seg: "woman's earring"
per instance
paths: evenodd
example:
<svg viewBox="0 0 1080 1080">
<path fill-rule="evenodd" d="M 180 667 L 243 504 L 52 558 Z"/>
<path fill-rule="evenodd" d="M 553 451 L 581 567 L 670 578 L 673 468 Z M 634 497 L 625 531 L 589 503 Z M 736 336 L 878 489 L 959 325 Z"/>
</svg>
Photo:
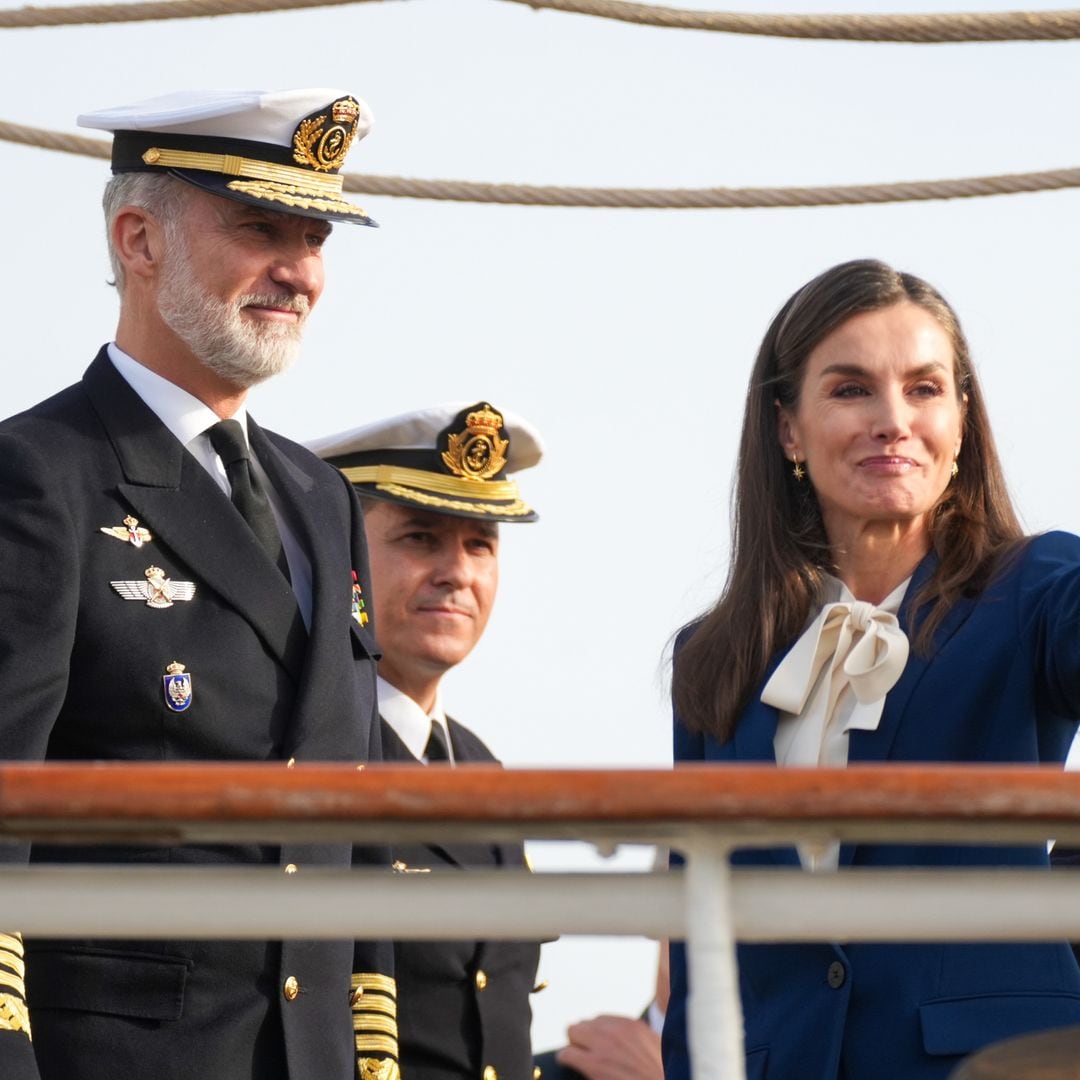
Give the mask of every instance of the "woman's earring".
<svg viewBox="0 0 1080 1080">
<path fill-rule="evenodd" d="M 793 460 L 793 474 L 796 480 L 801 481 L 805 478 L 806 473 L 802 465 L 797 458 Z"/>
<path fill-rule="evenodd" d="M 959 469 L 958 462 L 955 458 L 951 470 L 951 476 L 954 478 L 959 475 Z"/>
</svg>

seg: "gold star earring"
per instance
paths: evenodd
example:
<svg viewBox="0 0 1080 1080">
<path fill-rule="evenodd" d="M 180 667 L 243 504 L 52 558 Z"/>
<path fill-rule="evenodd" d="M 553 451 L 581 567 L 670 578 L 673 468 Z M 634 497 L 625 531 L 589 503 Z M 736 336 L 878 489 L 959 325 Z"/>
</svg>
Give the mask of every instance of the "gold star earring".
<svg viewBox="0 0 1080 1080">
<path fill-rule="evenodd" d="M 797 458 L 793 458 L 793 475 L 797 481 L 801 481 L 805 478 L 806 473 L 802 465 Z"/>
</svg>

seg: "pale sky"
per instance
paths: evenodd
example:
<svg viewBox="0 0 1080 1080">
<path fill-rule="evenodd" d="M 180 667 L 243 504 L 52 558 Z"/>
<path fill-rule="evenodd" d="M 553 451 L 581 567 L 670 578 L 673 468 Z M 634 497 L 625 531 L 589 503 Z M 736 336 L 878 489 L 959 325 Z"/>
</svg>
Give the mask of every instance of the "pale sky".
<svg viewBox="0 0 1080 1080">
<path fill-rule="evenodd" d="M 300 440 L 440 401 L 486 399 L 527 416 L 544 434 L 550 454 L 519 482 L 542 520 L 503 529 L 501 594 L 485 641 L 444 686 L 449 712 L 478 730 L 509 765 L 668 765 L 671 728 L 662 658 L 671 633 L 711 601 L 723 580 L 731 473 L 748 370 L 766 323 L 794 288 L 834 262 L 872 255 L 931 280 L 956 306 L 970 339 L 1013 492 L 1029 529 L 1080 528 L 1075 477 L 1080 459 L 1077 218 L 1080 191 L 939 203 L 789 210 L 665 211 L 520 208 L 361 197 L 380 230 L 339 225 L 327 248 L 328 283 L 295 370 L 252 393 L 250 408 L 260 423 Z M 600 186 L 780 186 L 946 178 L 1077 166 L 1078 43 L 925 46 L 785 41 L 633 26 L 485 0 L 411 0 L 262 16 L 0 32 L 0 119 L 72 132 L 76 114 L 184 88 L 336 86 L 366 99 L 376 116 L 374 132 L 350 154 L 347 171 L 422 177 Z M 116 324 L 99 205 L 106 163 L 0 143 L 10 240 L 3 275 L 10 333 L 1 407 L 9 415 L 77 379 Z M 575 939 L 549 947 L 541 968 L 553 986 L 535 998 L 537 1047 L 559 1043 L 566 1021 L 599 1011 L 639 1012 L 651 992 L 652 945 Z M 1007 10 L 1061 5 L 1000 0 L 835 3 L 782 0 L 741 9 L 789 11 Z M 539 866 L 592 865 L 588 851 L 536 850 Z M 633 851 L 614 864 L 642 866 L 648 856 Z"/>
</svg>

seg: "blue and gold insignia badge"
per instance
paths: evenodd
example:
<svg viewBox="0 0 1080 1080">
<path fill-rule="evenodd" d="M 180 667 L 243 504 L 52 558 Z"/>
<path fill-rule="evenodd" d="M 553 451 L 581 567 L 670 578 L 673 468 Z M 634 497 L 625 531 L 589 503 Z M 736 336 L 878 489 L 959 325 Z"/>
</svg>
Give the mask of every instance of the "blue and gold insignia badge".
<svg viewBox="0 0 1080 1080">
<path fill-rule="evenodd" d="M 366 626 L 369 620 L 363 595 L 362 589 L 359 583 L 357 574 L 354 569 L 352 572 L 352 589 L 351 614 L 354 619 L 361 627 Z"/>
<path fill-rule="evenodd" d="M 123 525 L 108 527 L 100 527 L 100 532 L 104 534 L 130 543 L 137 548 L 151 541 L 152 537 L 150 532 L 146 528 L 139 526 L 139 520 L 129 515 L 124 520 Z"/>
<path fill-rule="evenodd" d="M 170 710 L 177 712 L 183 712 L 190 706 L 192 699 L 192 673 L 185 673 L 185 665 L 173 660 L 166 668 L 167 674 L 163 678 L 164 694 L 166 703 Z"/>
</svg>

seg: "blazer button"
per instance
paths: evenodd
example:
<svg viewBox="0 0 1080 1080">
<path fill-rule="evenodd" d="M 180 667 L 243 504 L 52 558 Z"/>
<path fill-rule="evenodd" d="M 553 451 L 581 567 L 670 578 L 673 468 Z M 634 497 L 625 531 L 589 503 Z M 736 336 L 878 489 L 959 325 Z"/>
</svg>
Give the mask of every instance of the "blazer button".
<svg viewBox="0 0 1080 1080">
<path fill-rule="evenodd" d="M 284 868 L 284 873 L 287 875 L 292 875 L 296 873 L 298 869 L 297 865 L 293 863 L 288 863 Z"/>
<path fill-rule="evenodd" d="M 847 974 L 844 965 L 838 961 L 834 961 L 829 966 L 827 972 L 827 982 L 830 988 L 837 989 L 841 988 L 845 983 Z"/>
<path fill-rule="evenodd" d="M 298 980 L 293 976 L 288 976 L 284 982 L 283 987 L 283 994 L 286 1000 L 290 1002 L 294 1001 L 298 996 L 300 992 L 300 988 Z"/>
<path fill-rule="evenodd" d="M 489 1065 L 484 1068 L 482 1076 L 482 1080 L 498 1080 L 498 1075 L 496 1070 L 493 1066 Z"/>
<path fill-rule="evenodd" d="M 475 985 L 478 991 L 484 991 L 488 985 L 488 975 L 481 969 L 476 972 L 475 977 Z M 486 1069 L 484 1075 L 485 1080 L 495 1080 L 494 1071 L 492 1068 L 492 1077 L 488 1077 Z"/>
</svg>

